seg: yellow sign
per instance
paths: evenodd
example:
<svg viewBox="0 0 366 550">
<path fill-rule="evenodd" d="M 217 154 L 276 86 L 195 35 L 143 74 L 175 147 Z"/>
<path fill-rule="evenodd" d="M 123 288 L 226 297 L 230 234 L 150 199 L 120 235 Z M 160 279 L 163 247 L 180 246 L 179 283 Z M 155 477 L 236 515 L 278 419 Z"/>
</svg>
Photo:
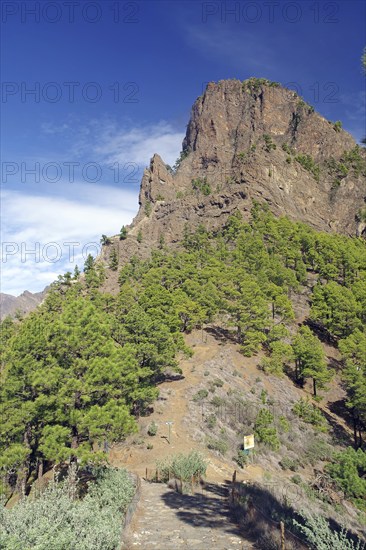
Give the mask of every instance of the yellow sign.
<svg viewBox="0 0 366 550">
<path fill-rule="evenodd" d="M 245 436 L 244 437 L 244 450 L 245 450 L 249 449 L 254 448 L 254 434 L 251 435 Z"/>
</svg>

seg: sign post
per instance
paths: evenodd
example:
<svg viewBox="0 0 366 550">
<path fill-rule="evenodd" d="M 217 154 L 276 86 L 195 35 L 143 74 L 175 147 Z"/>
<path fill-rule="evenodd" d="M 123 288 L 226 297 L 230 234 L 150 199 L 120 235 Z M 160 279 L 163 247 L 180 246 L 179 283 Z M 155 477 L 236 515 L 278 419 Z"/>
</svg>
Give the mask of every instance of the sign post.
<svg viewBox="0 0 366 550">
<path fill-rule="evenodd" d="M 166 423 L 168 426 L 168 442 L 170 445 L 171 441 L 171 426 L 172 426 L 174 422 L 172 421 L 167 421 Z"/>
<path fill-rule="evenodd" d="M 253 449 L 255 445 L 254 442 L 254 434 L 249 435 L 245 436 L 244 437 L 243 447 L 244 449 L 244 453 L 248 455 L 250 451 L 250 449 Z"/>
</svg>

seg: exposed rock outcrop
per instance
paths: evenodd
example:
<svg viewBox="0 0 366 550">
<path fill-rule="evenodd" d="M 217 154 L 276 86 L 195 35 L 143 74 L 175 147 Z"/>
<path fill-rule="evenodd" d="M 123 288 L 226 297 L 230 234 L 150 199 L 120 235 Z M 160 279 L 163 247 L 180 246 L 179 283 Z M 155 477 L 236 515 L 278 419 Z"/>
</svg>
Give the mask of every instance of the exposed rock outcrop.
<svg viewBox="0 0 366 550">
<path fill-rule="evenodd" d="M 351 135 L 341 129 L 341 125 L 332 123 L 317 113 L 294 92 L 263 79 L 250 79 L 246 81 L 230 80 L 208 84 L 206 91 L 194 103 L 184 142 L 181 158 L 175 171 L 166 166 L 159 155 L 154 155 L 142 178 L 139 201 L 140 210 L 130 227 L 128 240 L 119 242 L 120 258 L 123 262 L 137 252 L 144 257 L 163 237 L 167 244 L 173 245 L 181 240 L 186 224 L 192 230 L 201 223 L 209 229 L 221 227 L 232 212 L 238 209 L 247 217 L 254 199 L 267 203 L 275 215 L 287 215 L 290 219 L 305 222 L 317 230 L 332 231 L 351 235 L 362 234 L 366 224 L 360 221 L 359 212 L 365 207 L 366 191 L 366 153 L 364 148 L 357 146 Z M 138 234 L 143 238 L 140 244 L 135 240 Z"/>
</svg>

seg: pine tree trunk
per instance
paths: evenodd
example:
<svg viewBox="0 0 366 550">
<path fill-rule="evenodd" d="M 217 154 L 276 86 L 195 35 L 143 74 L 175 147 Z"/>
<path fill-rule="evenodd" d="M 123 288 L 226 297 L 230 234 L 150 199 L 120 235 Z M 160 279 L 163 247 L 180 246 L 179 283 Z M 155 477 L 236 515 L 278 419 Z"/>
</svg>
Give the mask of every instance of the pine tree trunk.
<svg viewBox="0 0 366 550">
<path fill-rule="evenodd" d="M 316 381 L 314 377 L 313 379 L 313 389 L 314 397 L 318 396 L 317 395 L 316 390 Z"/>
<path fill-rule="evenodd" d="M 38 475 L 37 475 L 39 483 L 41 483 L 42 477 L 43 477 L 44 463 L 42 459 L 39 459 L 38 466 Z"/>
<path fill-rule="evenodd" d="M 358 447 L 358 443 L 357 424 L 357 420 L 356 415 L 354 407 L 352 410 L 353 422 L 354 441 L 354 446 L 356 450 Z"/>
</svg>

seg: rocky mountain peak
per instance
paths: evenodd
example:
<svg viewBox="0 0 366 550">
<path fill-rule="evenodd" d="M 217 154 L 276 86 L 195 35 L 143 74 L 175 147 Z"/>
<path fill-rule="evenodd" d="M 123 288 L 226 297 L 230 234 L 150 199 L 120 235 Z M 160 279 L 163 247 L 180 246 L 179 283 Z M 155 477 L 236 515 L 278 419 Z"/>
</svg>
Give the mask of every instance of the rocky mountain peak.
<svg viewBox="0 0 366 550">
<path fill-rule="evenodd" d="M 352 136 L 343 130 L 340 123 L 329 122 L 319 114 L 296 93 L 266 79 L 251 78 L 245 81 L 226 80 L 208 84 L 206 91 L 194 103 L 181 154 L 174 171 L 167 167 L 159 156 L 155 154 L 143 176 L 140 195 L 140 211 L 133 225 L 143 222 L 149 226 L 149 239 L 158 239 L 161 233 L 172 242 L 179 240 L 186 222 L 193 227 L 203 222 L 209 229 L 222 224 L 229 214 L 239 208 L 244 214 L 249 211 L 253 200 L 266 201 L 275 215 L 288 215 L 291 219 L 302 221 L 319 230 L 335 231 L 352 235 L 361 234 L 366 226 L 360 213 L 365 208 L 366 186 L 366 156 L 364 148 L 357 146 Z"/>
</svg>

